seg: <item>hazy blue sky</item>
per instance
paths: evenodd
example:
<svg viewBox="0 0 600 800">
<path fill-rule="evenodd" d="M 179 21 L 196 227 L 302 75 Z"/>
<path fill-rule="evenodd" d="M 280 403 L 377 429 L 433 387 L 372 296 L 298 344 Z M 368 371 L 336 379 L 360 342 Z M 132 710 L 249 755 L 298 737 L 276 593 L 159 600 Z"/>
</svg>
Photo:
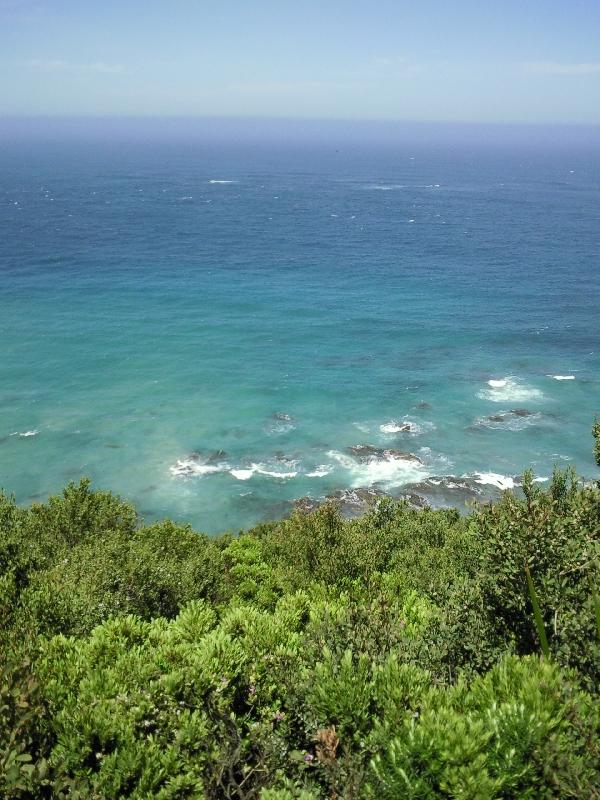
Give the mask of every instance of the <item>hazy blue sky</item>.
<svg viewBox="0 0 600 800">
<path fill-rule="evenodd" d="M 5 115 L 231 115 L 443 121 L 600 123 L 600 0 L 363 0 L 212 0 L 0 0 L 0 112 Z"/>
</svg>

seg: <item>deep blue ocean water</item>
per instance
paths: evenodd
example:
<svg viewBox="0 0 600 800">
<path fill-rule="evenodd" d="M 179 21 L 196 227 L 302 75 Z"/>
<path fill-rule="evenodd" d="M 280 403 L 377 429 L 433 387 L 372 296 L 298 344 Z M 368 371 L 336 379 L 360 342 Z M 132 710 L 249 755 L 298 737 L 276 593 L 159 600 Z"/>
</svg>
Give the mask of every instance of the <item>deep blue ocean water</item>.
<svg viewBox="0 0 600 800">
<path fill-rule="evenodd" d="M 372 486 L 397 494 L 412 484 L 439 486 L 439 477 L 468 480 L 471 493 L 507 485 L 528 466 L 546 478 L 554 465 L 572 465 L 588 478 L 599 474 L 592 457 L 591 424 L 600 407 L 600 148 L 430 147 L 311 144 L 267 145 L 71 142 L 4 144 L 0 152 L 0 485 L 23 503 L 43 498 L 83 475 L 133 501 L 147 520 L 169 516 L 213 533 L 284 515 L 296 497 L 320 497 L 340 489 Z M 363 443 L 379 449 L 361 457 L 347 448 Z M 419 463 L 389 450 L 416 454 Z"/>
</svg>

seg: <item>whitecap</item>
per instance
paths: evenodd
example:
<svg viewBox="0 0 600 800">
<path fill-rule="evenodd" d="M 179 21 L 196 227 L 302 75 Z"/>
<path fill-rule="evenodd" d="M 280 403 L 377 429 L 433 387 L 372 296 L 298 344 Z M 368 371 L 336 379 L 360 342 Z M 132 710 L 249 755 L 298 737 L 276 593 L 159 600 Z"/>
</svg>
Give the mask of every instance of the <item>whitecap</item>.
<svg viewBox="0 0 600 800">
<path fill-rule="evenodd" d="M 403 432 L 408 432 L 412 429 L 409 423 L 399 422 L 395 420 L 390 420 L 390 421 L 379 426 L 380 431 L 385 434 L 393 434 Z"/>
<path fill-rule="evenodd" d="M 371 184 L 365 187 L 370 190 L 389 191 L 408 188 L 407 185 L 399 184 Z"/>
<path fill-rule="evenodd" d="M 222 472 L 224 468 L 220 465 L 202 464 L 191 458 L 186 459 L 179 459 L 175 464 L 170 467 L 170 471 L 173 476 L 202 476 Z"/>
<path fill-rule="evenodd" d="M 575 380 L 575 376 L 573 375 L 553 375 L 551 376 L 554 380 L 561 381 L 568 381 Z"/>
<path fill-rule="evenodd" d="M 370 433 L 370 428 L 367 424 L 359 422 L 354 422 L 353 425 L 356 428 L 361 432 L 366 433 Z"/>
<path fill-rule="evenodd" d="M 16 431 L 10 434 L 10 436 L 18 436 L 21 438 L 27 438 L 34 437 L 39 435 L 39 430 L 35 429 L 27 430 L 28 431 L 20 432 Z"/>
<path fill-rule="evenodd" d="M 257 473 L 265 476 L 280 479 L 290 479 L 296 477 L 298 473 L 297 471 L 293 471 L 283 472 L 275 470 L 268 469 L 265 465 L 256 465 L 255 469 Z"/>
<path fill-rule="evenodd" d="M 218 457 L 226 455 L 221 451 L 210 456 L 206 456 L 199 453 L 193 453 L 179 460 L 169 468 L 170 473 L 176 477 L 190 477 L 194 476 L 199 477 L 224 472 L 229 470 L 229 464 Z"/>
<path fill-rule="evenodd" d="M 277 479 L 287 480 L 296 477 L 298 473 L 296 460 L 287 459 L 277 459 L 273 461 L 252 463 L 248 466 L 237 467 L 228 471 L 236 480 L 248 480 L 256 474 Z"/>
<path fill-rule="evenodd" d="M 426 431 L 434 430 L 435 426 L 433 422 L 420 420 L 416 421 L 413 417 L 405 416 L 399 421 L 393 419 L 379 426 L 380 433 L 389 434 L 406 433 L 414 435 L 418 435 L 422 434 Z"/>
<path fill-rule="evenodd" d="M 330 465 L 320 465 L 310 472 L 306 472 L 306 477 L 314 478 L 324 477 L 332 472 L 334 466 Z"/>
<path fill-rule="evenodd" d="M 427 468 L 418 461 L 396 457 L 391 454 L 385 457 L 371 459 L 364 461 L 358 461 L 350 456 L 341 452 L 333 450 L 326 454 L 341 467 L 351 473 L 351 487 L 369 487 L 377 484 L 387 488 L 391 488 L 422 480 L 428 473 Z"/>
<path fill-rule="evenodd" d="M 231 469 L 230 472 L 231 475 L 238 480 L 247 480 L 251 478 L 254 473 L 254 469 Z"/>
<path fill-rule="evenodd" d="M 481 399 L 499 403 L 520 402 L 539 400 L 545 399 L 543 393 L 535 387 L 529 386 L 513 376 L 509 376 L 500 380 L 489 380 L 487 384 L 489 388 L 479 391 L 477 396 Z"/>
<path fill-rule="evenodd" d="M 504 491 L 513 489 L 521 484 L 521 479 L 492 472 L 475 472 L 472 476 L 464 475 L 465 478 L 471 477 L 478 483 L 482 485 L 490 485 Z M 535 483 L 541 483 L 545 482 L 549 479 L 545 477 L 536 477 L 533 479 Z"/>
<path fill-rule="evenodd" d="M 266 433 L 269 435 L 275 435 L 287 433 L 295 429 L 296 427 L 293 417 L 287 414 L 282 413 L 278 413 L 273 415 L 272 419 L 266 428 Z"/>
<path fill-rule="evenodd" d="M 212 180 L 208 180 L 209 184 L 218 185 L 223 185 L 237 183 L 237 181 L 233 180 L 211 179 Z"/>
<path fill-rule="evenodd" d="M 503 491 L 515 488 L 515 482 L 513 477 L 503 475 L 498 473 L 488 472 L 482 473 L 474 473 L 473 478 L 477 483 L 484 485 L 491 485 Z"/>
</svg>

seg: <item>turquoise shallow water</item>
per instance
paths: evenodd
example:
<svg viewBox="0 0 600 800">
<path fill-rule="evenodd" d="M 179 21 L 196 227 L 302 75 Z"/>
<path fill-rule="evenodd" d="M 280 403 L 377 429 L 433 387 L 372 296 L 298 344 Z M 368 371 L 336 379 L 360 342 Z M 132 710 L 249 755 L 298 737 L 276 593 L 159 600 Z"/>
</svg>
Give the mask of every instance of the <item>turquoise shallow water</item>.
<svg viewBox="0 0 600 800">
<path fill-rule="evenodd" d="M 288 513 L 292 500 L 307 495 L 317 498 L 343 488 L 373 486 L 396 494 L 433 476 L 470 476 L 471 490 L 506 485 L 527 466 L 548 477 L 554 463 L 575 465 L 584 476 L 596 476 L 590 432 L 593 416 L 600 411 L 600 150 L 453 149 L 408 147 L 248 146 L 193 144 L 8 144 L 0 154 L 1 293 L 0 483 L 22 503 L 44 497 L 82 474 L 134 501 L 147 520 L 169 516 L 213 532 Z M 422 463 L 376 451 L 362 460 L 346 448 L 362 444 L 416 454 Z"/>
</svg>

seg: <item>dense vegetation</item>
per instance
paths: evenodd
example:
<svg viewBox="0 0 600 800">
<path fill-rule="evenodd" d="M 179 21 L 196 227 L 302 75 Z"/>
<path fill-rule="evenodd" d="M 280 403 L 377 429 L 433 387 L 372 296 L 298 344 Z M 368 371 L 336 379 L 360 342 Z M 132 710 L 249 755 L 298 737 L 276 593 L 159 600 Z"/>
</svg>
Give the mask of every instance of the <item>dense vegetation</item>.
<svg viewBox="0 0 600 800">
<path fill-rule="evenodd" d="M 68 486 L 61 496 L 23 510 L 5 495 L 0 498 L 0 796 L 10 798 L 259 798 L 263 800 L 312 800 L 328 798 L 600 798 L 600 708 L 597 691 L 600 662 L 600 604 L 596 590 L 600 560 L 600 486 L 579 483 L 573 474 L 557 473 L 546 491 L 526 476 L 522 500 L 507 492 L 501 502 L 462 516 L 453 510 L 417 510 L 385 499 L 359 520 L 344 521 L 334 506 L 258 527 L 237 537 L 208 538 L 171 522 L 141 526 L 133 508 L 109 493 L 91 490 L 88 482 Z"/>
</svg>

